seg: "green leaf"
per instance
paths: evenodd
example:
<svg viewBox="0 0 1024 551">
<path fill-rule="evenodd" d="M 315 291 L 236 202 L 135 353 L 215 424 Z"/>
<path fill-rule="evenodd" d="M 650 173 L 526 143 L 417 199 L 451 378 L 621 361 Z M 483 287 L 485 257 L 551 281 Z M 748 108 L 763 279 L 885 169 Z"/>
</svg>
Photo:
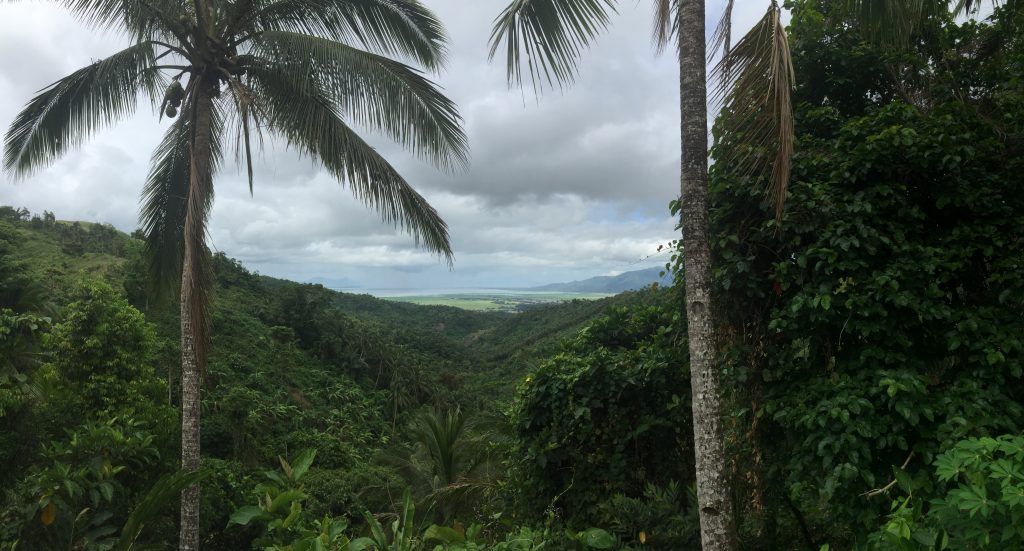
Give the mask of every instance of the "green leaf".
<svg viewBox="0 0 1024 551">
<path fill-rule="evenodd" d="M 581 534 L 580 541 L 588 547 L 596 549 L 612 549 L 616 543 L 616 539 L 606 531 L 598 528 L 589 528 Z"/>
<path fill-rule="evenodd" d="M 425 541 L 436 541 L 447 544 L 460 543 L 465 541 L 465 537 L 453 528 L 436 525 L 431 525 L 424 533 L 423 537 Z"/>
<path fill-rule="evenodd" d="M 961 466 L 958 460 L 949 452 L 940 456 L 936 460 L 936 474 L 941 482 L 946 482 L 955 479 L 961 474 Z"/>
<path fill-rule="evenodd" d="M 292 480 L 299 481 L 309 469 L 313 462 L 317 453 L 315 449 L 307 449 L 300 453 L 299 456 L 294 459 L 291 466 L 293 471 Z"/>
<path fill-rule="evenodd" d="M 957 506 L 960 510 L 968 511 L 971 517 L 980 512 L 984 516 L 988 516 L 991 506 L 987 496 L 987 492 L 984 486 L 979 486 L 971 485 L 965 488 L 962 486 L 958 489 L 950 491 L 950 496 L 958 501 Z"/>
<path fill-rule="evenodd" d="M 164 506 L 169 502 L 176 499 L 182 490 L 211 476 L 212 472 L 200 469 L 192 472 L 181 471 L 161 478 L 138 504 L 129 516 L 124 525 L 118 542 L 113 549 L 117 551 L 128 551 L 132 549 L 135 542 L 145 525 L 156 517 Z"/>
<path fill-rule="evenodd" d="M 245 526 L 254 520 L 262 520 L 271 518 L 259 506 L 246 506 L 237 510 L 230 516 L 228 524 L 229 526 L 235 524 Z"/>
<path fill-rule="evenodd" d="M 366 537 L 362 537 L 351 541 L 347 546 L 346 551 L 365 551 L 372 548 L 375 545 L 374 540 Z"/>
<path fill-rule="evenodd" d="M 6 134 L 3 165 L 16 177 L 24 177 L 52 162 L 70 148 L 78 145 L 97 131 L 129 116 L 134 112 L 140 90 L 154 92 L 155 72 L 148 70 L 154 60 L 154 45 L 148 42 L 141 42 L 81 69 L 54 83 L 42 91 L 19 113 Z"/>
<path fill-rule="evenodd" d="M 282 492 L 273 499 L 268 509 L 268 512 L 273 513 L 283 512 L 291 509 L 294 503 L 307 497 L 302 491 L 296 490 L 289 490 Z"/>
<path fill-rule="evenodd" d="M 894 471 L 895 477 L 901 489 L 908 493 L 912 493 L 914 489 L 914 485 L 913 478 L 904 470 L 894 466 Z"/>
<path fill-rule="evenodd" d="M 248 61 L 249 66 L 264 66 L 288 73 L 294 85 L 304 89 L 304 95 L 322 91 L 338 113 L 343 113 L 347 122 L 383 133 L 416 154 L 445 170 L 466 168 L 468 161 L 468 139 L 461 126 L 462 120 L 453 101 L 446 97 L 437 85 L 409 66 L 346 44 L 315 36 L 279 31 L 269 31 L 260 34 L 253 42 L 253 58 Z"/>
<path fill-rule="evenodd" d="M 491 33 L 489 58 L 494 58 L 503 42 L 506 46 L 506 72 L 508 83 L 521 85 L 523 81 L 523 66 L 526 67 L 536 93 L 544 86 L 572 84 L 577 72 L 577 63 L 583 49 L 589 46 L 593 39 L 608 26 L 609 15 L 615 11 L 612 0 L 513 0 L 497 18 Z"/>
<path fill-rule="evenodd" d="M 340 116 L 329 97 L 330 92 L 322 86 L 301 85 L 296 83 L 294 74 L 273 63 L 263 63 L 247 66 L 255 94 L 262 98 L 267 118 L 273 129 L 291 145 L 319 160 L 328 171 L 365 203 L 378 211 L 384 221 L 403 228 L 414 237 L 415 241 L 452 262 L 453 256 L 447 225 L 436 211 L 380 154 L 353 131 Z"/>
</svg>

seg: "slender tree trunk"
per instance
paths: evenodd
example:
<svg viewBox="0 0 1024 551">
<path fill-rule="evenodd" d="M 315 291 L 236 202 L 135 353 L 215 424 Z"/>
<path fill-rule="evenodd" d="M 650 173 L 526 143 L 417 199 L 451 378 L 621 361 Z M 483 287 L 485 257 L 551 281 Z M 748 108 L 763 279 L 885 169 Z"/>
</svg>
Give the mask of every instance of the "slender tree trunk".
<svg viewBox="0 0 1024 551">
<path fill-rule="evenodd" d="M 701 0 L 682 0 L 679 9 L 681 135 L 682 139 L 681 186 L 681 215 L 686 303 L 688 325 L 697 492 L 701 530 L 702 547 L 704 551 L 734 551 L 737 547 L 733 510 L 723 443 L 724 436 L 721 415 L 721 392 L 716 365 L 716 341 L 713 321 L 711 264 L 708 228 L 706 43 L 705 38 L 705 2 Z"/>
<path fill-rule="evenodd" d="M 181 378 L 182 422 L 181 438 L 182 468 L 188 472 L 200 468 L 200 408 L 201 372 L 205 363 L 204 345 L 205 333 L 201 328 L 205 326 L 205 293 L 202 270 L 205 264 L 200 255 L 205 255 L 205 220 L 210 181 L 210 154 L 212 99 L 206 86 L 200 84 L 197 88 L 194 107 L 194 131 L 191 154 L 189 193 L 185 227 L 181 291 L 181 334 L 182 368 Z M 197 483 L 182 492 L 180 519 L 179 550 L 194 551 L 199 547 L 199 524 L 200 488 Z"/>
</svg>

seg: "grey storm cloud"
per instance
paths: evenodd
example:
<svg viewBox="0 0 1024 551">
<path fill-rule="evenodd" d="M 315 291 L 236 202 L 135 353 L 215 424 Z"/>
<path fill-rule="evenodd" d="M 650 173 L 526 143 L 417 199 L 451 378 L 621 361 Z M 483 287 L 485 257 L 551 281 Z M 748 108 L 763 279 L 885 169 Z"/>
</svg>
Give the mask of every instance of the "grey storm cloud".
<svg viewBox="0 0 1024 551">
<path fill-rule="evenodd" d="M 234 163 L 226 163 L 216 181 L 216 199 L 211 221 L 211 245 L 263 273 L 293 279 L 375 287 L 457 287 L 536 284 L 641 268 L 663 262 L 663 256 L 642 261 L 676 233 L 666 205 L 678 192 L 679 129 L 677 64 L 671 51 L 656 57 L 650 42 L 650 2 L 622 2 L 611 29 L 581 58 L 578 83 L 564 90 L 546 90 L 538 100 L 532 90 L 507 87 L 502 52 L 489 64 L 487 43 L 492 21 L 508 0 L 425 0 L 446 25 L 451 42 L 448 68 L 432 78 L 458 103 L 473 150 L 469 169 L 451 174 L 441 172 L 378 136 L 367 137 L 440 212 L 450 226 L 457 261 L 452 272 L 438 258 L 415 248 L 411 237 L 381 222 L 316 164 L 278 142 L 268 139 L 257 163 L 254 195 Z M 167 123 L 158 123 L 148 103 L 141 100 L 137 116 L 103 132 L 47 169 L 17 183 L 0 176 L 0 203 L 53 211 L 61 218 L 107 222 L 129 232 L 137 226 L 138 199 L 152 152 Z M 89 30 L 49 2 L 25 2 L 0 5 L 0 124 L 5 129 L 35 92 L 79 67 L 126 46 L 126 37 Z M 737 29 L 761 15 L 761 2 L 752 1 L 737 16 Z M 722 1 L 709 2 L 709 22 L 719 15 Z"/>
</svg>

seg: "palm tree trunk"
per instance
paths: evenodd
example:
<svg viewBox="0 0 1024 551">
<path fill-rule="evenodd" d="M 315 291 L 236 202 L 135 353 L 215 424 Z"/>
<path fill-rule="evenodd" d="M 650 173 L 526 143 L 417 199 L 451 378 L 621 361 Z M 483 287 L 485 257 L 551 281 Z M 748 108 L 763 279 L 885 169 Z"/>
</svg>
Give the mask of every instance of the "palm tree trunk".
<svg viewBox="0 0 1024 551">
<path fill-rule="evenodd" d="M 701 0 L 682 0 L 678 11 L 679 23 L 680 97 L 682 150 L 681 173 L 681 216 L 686 304 L 688 327 L 697 493 L 701 528 L 702 550 L 707 551 L 731 551 L 737 548 L 732 502 L 724 453 L 721 407 L 721 392 L 716 365 L 716 342 L 712 303 L 711 257 L 708 231 L 707 132 L 707 109 L 705 21 L 705 2 Z"/>
<path fill-rule="evenodd" d="M 181 292 L 182 406 L 181 454 L 183 470 L 192 471 L 200 468 L 200 406 L 201 372 L 205 362 L 204 343 L 206 336 L 200 327 L 204 327 L 205 291 L 203 287 L 202 267 L 204 263 L 200 256 L 205 254 L 205 223 L 210 170 L 212 99 L 206 86 L 201 84 L 197 87 L 194 108 L 194 132 L 191 153 L 189 192 L 185 229 Z M 181 493 L 179 551 L 194 551 L 198 549 L 199 527 L 200 488 L 197 483 Z"/>
</svg>

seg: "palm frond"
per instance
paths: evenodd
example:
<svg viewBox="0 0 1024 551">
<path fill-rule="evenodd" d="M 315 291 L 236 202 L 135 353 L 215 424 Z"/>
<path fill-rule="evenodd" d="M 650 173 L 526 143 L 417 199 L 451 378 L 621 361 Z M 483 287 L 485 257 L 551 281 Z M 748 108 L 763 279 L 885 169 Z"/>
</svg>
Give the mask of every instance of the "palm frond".
<svg viewBox="0 0 1024 551">
<path fill-rule="evenodd" d="M 957 0 L 953 10 L 953 13 L 958 16 L 964 15 L 964 16 L 976 14 L 980 9 L 982 2 L 979 0 Z M 990 4 L 995 8 L 999 7 L 1002 2 L 999 0 L 990 0 Z"/>
<path fill-rule="evenodd" d="M 187 200 L 183 229 L 184 251 L 181 276 L 181 307 L 183 344 L 183 354 L 188 350 L 186 339 L 192 340 L 194 360 L 199 372 L 205 374 L 210 331 L 209 300 L 212 284 L 212 267 L 209 251 L 206 244 L 208 223 L 213 197 L 213 178 L 219 163 L 222 132 L 222 119 L 210 93 L 202 90 L 210 84 L 201 81 L 197 85 L 197 92 L 191 99 L 187 114 L 191 119 L 189 173 Z M 186 319 L 191 323 L 191 327 L 186 327 Z"/>
<path fill-rule="evenodd" d="M 440 479 L 441 484 L 446 485 L 456 481 L 459 474 L 461 461 L 459 446 L 460 440 L 465 436 L 466 420 L 460 409 L 456 409 L 445 413 L 437 412 L 420 415 L 418 422 L 413 431 L 414 440 L 424 446 L 428 453 L 435 471 L 434 476 Z"/>
<path fill-rule="evenodd" d="M 145 256 L 151 295 L 161 299 L 170 296 L 180 282 L 180 276 L 183 251 L 183 227 L 186 208 L 189 173 L 189 150 L 191 131 L 188 117 L 182 116 L 172 125 L 154 153 L 150 172 L 143 190 L 139 217 L 145 236 Z"/>
<path fill-rule="evenodd" d="M 766 196 L 775 209 L 776 218 L 780 219 L 784 208 L 794 146 L 794 124 L 791 97 L 795 79 L 788 41 L 781 20 L 781 9 L 773 2 L 766 14 L 730 51 L 716 66 L 717 89 L 713 98 L 722 102 L 721 121 L 724 132 L 735 140 L 720 162 L 733 163 L 741 175 L 770 176 Z"/>
<path fill-rule="evenodd" d="M 671 41 L 676 31 L 677 25 L 677 21 L 674 15 L 674 11 L 678 6 L 678 0 L 654 0 L 654 15 L 652 31 L 652 40 L 658 54 L 662 53 L 666 47 Z"/>
<path fill-rule="evenodd" d="M 493 487 L 493 474 L 490 470 L 491 459 L 487 451 L 487 444 L 493 435 L 490 431 L 480 431 L 481 425 L 471 421 L 457 408 L 449 411 L 426 411 L 416 416 L 407 433 L 408 442 L 385 450 L 376 457 L 377 461 L 396 470 L 406 483 L 421 499 L 423 504 L 436 508 L 446 521 L 472 496 L 479 496 Z"/>
<path fill-rule="evenodd" d="M 607 28 L 610 14 L 615 12 L 615 0 L 514 0 L 495 20 L 490 39 L 490 51 L 489 56 L 492 60 L 504 42 L 506 51 L 506 67 L 507 79 L 510 84 L 523 85 L 523 64 L 537 93 L 544 86 L 564 86 L 572 83 L 577 73 L 579 57 L 584 49 L 588 47 L 596 36 Z"/>
<path fill-rule="evenodd" d="M 332 104 L 327 91 L 295 82 L 290 72 L 277 70 L 271 65 L 254 64 L 248 68 L 250 84 L 270 128 L 284 137 L 289 143 L 318 160 L 344 185 L 348 185 L 356 197 L 377 210 L 385 222 L 402 228 L 413 236 L 417 244 L 444 257 L 451 266 L 453 258 L 447 226 L 432 206 L 404 180 L 390 164 L 346 125 Z"/>
<path fill-rule="evenodd" d="M 414 69 L 396 61 L 330 40 L 296 33 L 275 31 L 265 33 L 253 42 L 253 52 L 264 61 L 252 59 L 253 63 L 273 64 L 279 71 L 287 71 L 298 85 L 318 86 L 328 91 L 345 117 L 352 122 L 381 132 L 442 169 L 464 168 L 468 159 L 468 140 L 461 127 L 461 118 L 454 103 L 443 94 L 435 85 Z"/>
<path fill-rule="evenodd" d="M 716 52 L 720 51 L 723 58 L 728 56 L 731 49 L 732 17 L 734 8 L 735 0 L 728 0 L 722 16 L 712 38 L 712 45 L 708 50 L 709 59 L 713 58 Z"/>
<path fill-rule="evenodd" d="M 912 35 L 926 19 L 951 12 L 956 16 L 969 16 L 977 13 L 982 3 L 980 0 L 844 0 L 839 3 L 839 14 L 848 19 L 857 27 L 868 41 L 888 47 L 899 48 L 906 48 Z M 1000 0 L 990 0 L 992 7 L 1000 6 Z"/>
<path fill-rule="evenodd" d="M 184 110 L 167 132 L 153 154 L 152 167 L 143 190 L 140 211 L 140 219 L 145 237 L 145 255 L 151 294 L 159 300 L 173 296 L 181 279 L 184 240 L 190 176 L 191 148 L 193 134 L 191 113 Z M 222 156 L 220 142 L 215 140 L 213 152 L 213 161 L 218 164 Z M 213 123 L 215 136 L 221 134 L 222 118 L 215 113 Z M 210 189 L 206 201 L 206 212 L 212 207 L 213 193 Z"/>
<path fill-rule="evenodd" d="M 244 159 L 249 185 L 250 195 L 253 195 L 254 175 L 252 151 L 252 135 L 254 131 L 262 146 L 262 134 L 260 130 L 260 121 L 261 115 L 252 92 L 238 77 L 232 77 L 228 82 L 233 110 L 229 110 L 230 119 L 235 122 L 236 145 L 235 150 L 235 157 L 240 162 Z"/>
<path fill-rule="evenodd" d="M 130 115 L 136 108 L 138 95 L 142 90 L 153 96 L 156 92 L 157 76 L 149 68 L 153 65 L 154 49 L 151 42 L 139 42 L 129 48 L 81 69 L 45 88 L 25 106 L 13 122 L 5 137 L 4 167 L 18 177 L 25 177 L 52 162 L 71 147 L 78 146 L 98 130 Z"/>
<path fill-rule="evenodd" d="M 179 27 L 177 19 L 184 9 L 180 0 L 58 0 L 56 2 L 68 10 L 81 22 L 96 29 L 126 32 L 135 39 L 140 41 L 173 35 L 172 29 Z"/>
<path fill-rule="evenodd" d="M 145 525 L 156 519 L 162 509 L 168 503 L 176 499 L 182 490 L 211 476 L 213 472 L 202 470 L 195 471 L 182 471 L 160 478 L 130 514 L 122 529 L 120 538 L 114 547 L 114 551 L 131 551 L 138 548 L 136 542 Z"/>
<path fill-rule="evenodd" d="M 851 19 L 868 41 L 886 46 L 902 48 L 908 44 L 912 34 L 921 24 L 925 18 L 935 15 L 941 10 L 948 10 L 948 3 L 940 0 L 842 0 L 840 13 Z"/>
<path fill-rule="evenodd" d="M 281 0 L 273 2 L 253 0 L 262 6 L 243 22 L 253 34 L 272 30 L 295 31 L 352 44 L 358 44 L 376 53 L 399 56 L 414 61 L 429 70 L 436 71 L 444 66 L 447 54 L 446 47 L 447 38 L 443 26 L 437 17 L 418 0 Z"/>
</svg>

